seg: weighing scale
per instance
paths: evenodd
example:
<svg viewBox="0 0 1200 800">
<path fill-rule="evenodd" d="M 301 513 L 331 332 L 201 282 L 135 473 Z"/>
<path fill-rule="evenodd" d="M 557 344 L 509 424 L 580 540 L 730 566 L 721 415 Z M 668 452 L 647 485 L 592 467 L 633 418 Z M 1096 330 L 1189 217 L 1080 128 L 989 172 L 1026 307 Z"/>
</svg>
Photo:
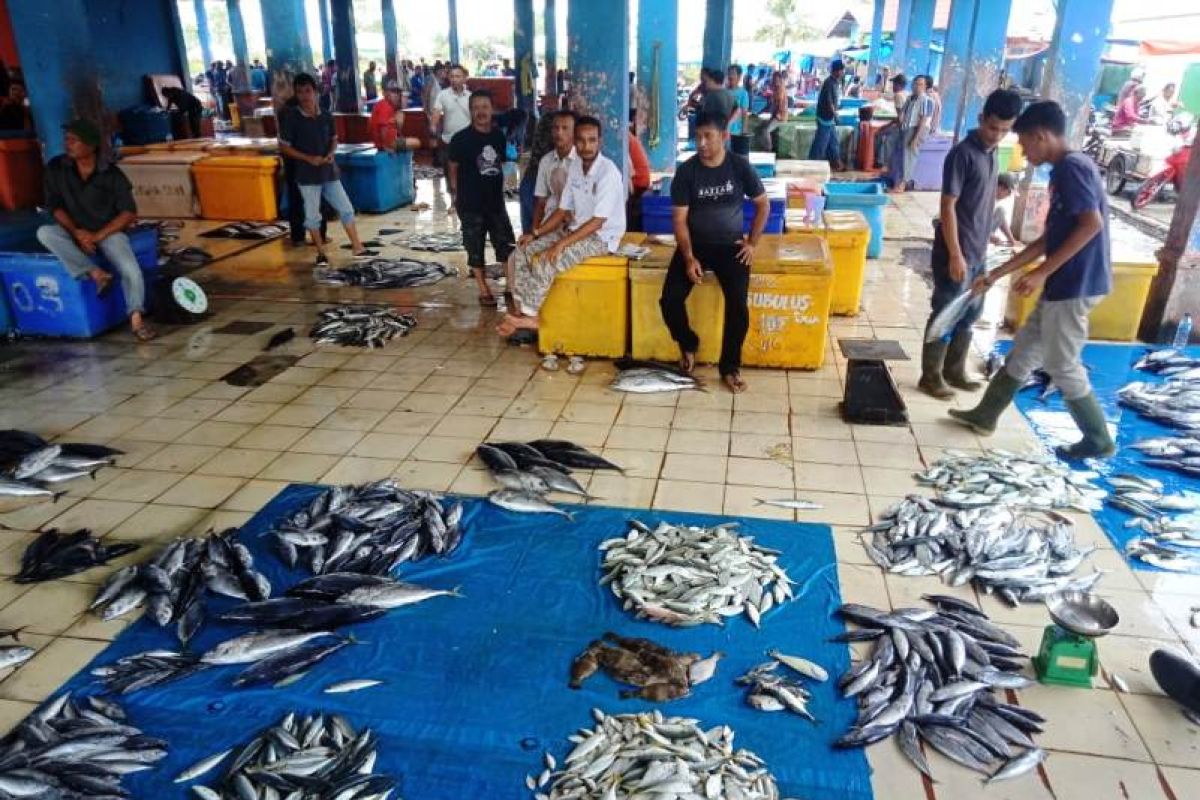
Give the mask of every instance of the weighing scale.
<svg viewBox="0 0 1200 800">
<path fill-rule="evenodd" d="M 840 407 L 844 421 L 852 423 L 883 425 L 903 425 L 908 423 L 907 409 L 886 363 L 890 360 L 910 360 L 896 340 L 839 339 L 839 347 L 848 361 L 844 397 Z"/>
<path fill-rule="evenodd" d="M 1099 659 L 1095 639 L 1108 634 L 1120 621 L 1115 609 L 1105 600 L 1086 592 L 1071 591 L 1055 594 L 1046 599 L 1047 609 L 1055 624 L 1045 628 L 1038 655 L 1033 658 L 1033 665 L 1041 683 L 1092 688 L 1092 679 L 1099 670 Z"/>
</svg>

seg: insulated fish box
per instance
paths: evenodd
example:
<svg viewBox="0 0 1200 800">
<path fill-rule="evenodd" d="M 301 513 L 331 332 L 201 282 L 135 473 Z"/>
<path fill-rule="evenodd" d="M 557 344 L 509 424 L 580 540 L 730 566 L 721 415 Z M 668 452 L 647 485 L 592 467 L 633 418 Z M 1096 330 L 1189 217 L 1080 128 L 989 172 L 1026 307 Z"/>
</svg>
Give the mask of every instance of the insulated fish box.
<svg viewBox="0 0 1200 800">
<path fill-rule="evenodd" d="M 205 153 L 199 150 L 180 149 L 129 156 L 122 159 L 118 165 L 130 180 L 139 215 L 143 217 L 194 218 L 200 213 L 200 207 L 191 170 L 192 165 L 206 157 Z"/>
<path fill-rule="evenodd" d="M 275 184 L 275 177 L 279 164 L 278 158 L 270 156 L 212 156 L 192 165 L 192 169 L 200 202 L 202 219 L 252 221 L 270 221 L 276 218 L 277 206 Z"/>
<path fill-rule="evenodd" d="M 410 152 L 394 153 L 384 152 L 371 148 L 355 152 L 338 153 L 336 159 L 341 172 L 342 182 L 356 210 L 364 212 L 382 213 L 413 202 L 412 156 Z"/>
<path fill-rule="evenodd" d="M 541 353 L 548 353 L 615 358 L 625 355 L 629 313 L 628 303 L 629 297 L 628 261 L 624 256 L 610 255 L 590 258 L 555 278 L 539 314 L 538 346 Z"/>
<path fill-rule="evenodd" d="M 757 246 L 749 290 L 750 328 L 742 353 L 744 364 L 752 366 L 818 370 L 824 362 L 833 274 L 828 245 L 820 236 L 799 234 L 795 236 L 764 236 Z"/>
<path fill-rule="evenodd" d="M 831 183 L 825 185 L 826 203 L 826 210 L 853 210 L 861 212 L 866 218 L 871 228 L 871 237 L 867 254 L 868 258 L 878 258 L 882 253 L 884 230 L 884 208 L 889 202 L 882 185 L 877 182 L 853 183 Z"/>
<path fill-rule="evenodd" d="M 1137 259 L 1127 257 L 1119 260 L 1114 258 L 1112 291 L 1089 313 L 1089 338 L 1119 341 L 1136 341 L 1142 315 L 1153 280 L 1160 266 L 1152 257 Z M 1040 292 L 1030 297 L 1023 297 L 1012 291 L 1010 286 L 1005 312 L 1005 324 L 1015 331 L 1023 325 L 1033 311 L 1040 297 Z"/>
<path fill-rule="evenodd" d="M 871 236 L 871 228 L 865 216 L 857 211 L 844 211 L 834 210 L 823 212 L 824 236 L 829 246 L 834 274 L 830 314 L 844 316 L 855 316 L 859 313 L 865 277 L 866 262 Z"/>
<path fill-rule="evenodd" d="M 679 350 L 663 320 L 659 303 L 667 269 L 675 250 L 673 242 L 648 243 L 638 234 L 626 235 L 625 242 L 650 247 L 651 253 L 642 259 L 631 260 L 629 273 L 630 289 L 631 355 L 637 359 L 673 362 L 679 358 Z M 690 326 L 700 339 L 697 361 L 704 363 L 715 363 L 719 360 L 724 314 L 724 298 L 714 274 L 706 273 L 702 284 L 693 287 L 686 303 Z"/>
</svg>

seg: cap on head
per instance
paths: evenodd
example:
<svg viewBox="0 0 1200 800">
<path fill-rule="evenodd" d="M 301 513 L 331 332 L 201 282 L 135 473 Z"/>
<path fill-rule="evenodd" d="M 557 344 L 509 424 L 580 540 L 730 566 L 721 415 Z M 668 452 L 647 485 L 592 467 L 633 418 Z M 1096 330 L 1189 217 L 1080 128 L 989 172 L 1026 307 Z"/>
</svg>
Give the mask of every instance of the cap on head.
<svg viewBox="0 0 1200 800">
<path fill-rule="evenodd" d="M 94 148 L 99 148 L 101 141 L 101 133 L 98 127 L 88 119 L 78 118 L 64 125 L 64 131 L 73 134 L 82 142 Z"/>
</svg>

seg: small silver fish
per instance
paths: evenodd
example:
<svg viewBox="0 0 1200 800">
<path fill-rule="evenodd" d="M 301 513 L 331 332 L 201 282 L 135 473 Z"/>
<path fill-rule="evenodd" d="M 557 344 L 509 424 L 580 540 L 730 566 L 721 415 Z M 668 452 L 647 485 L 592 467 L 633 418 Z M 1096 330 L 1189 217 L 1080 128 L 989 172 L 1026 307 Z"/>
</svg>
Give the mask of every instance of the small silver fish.
<svg viewBox="0 0 1200 800">
<path fill-rule="evenodd" d="M 803 511 L 816 510 L 823 509 L 822 505 L 814 502 L 801 499 L 767 499 L 755 498 L 756 505 L 767 505 Z"/>
<path fill-rule="evenodd" d="M 380 685 L 384 682 L 372 679 L 356 679 L 337 683 L 330 686 L 324 689 L 322 693 L 329 694 L 337 694 L 354 692 Z"/>
</svg>

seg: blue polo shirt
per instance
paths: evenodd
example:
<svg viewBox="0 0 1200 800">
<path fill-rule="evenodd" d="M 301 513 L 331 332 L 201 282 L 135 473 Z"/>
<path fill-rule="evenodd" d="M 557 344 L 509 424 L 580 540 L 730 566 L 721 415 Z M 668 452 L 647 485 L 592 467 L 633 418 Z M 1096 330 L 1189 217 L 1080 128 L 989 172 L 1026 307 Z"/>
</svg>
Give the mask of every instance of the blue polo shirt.
<svg viewBox="0 0 1200 800">
<path fill-rule="evenodd" d="M 1103 229 L 1075 255 L 1051 275 L 1046 281 L 1043 296 L 1052 301 L 1104 296 L 1111 291 L 1112 276 L 1108 208 L 1106 192 L 1098 169 L 1090 158 L 1079 152 L 1071 152 L 1053 167 L 1049 184 L 1050 204 L 1045 226 L 1046 252 L 1052 254 L 1061 247 L 1076 226 L 1079 215 L 1098 210 L 1103 221 Z"/>
</svg>

